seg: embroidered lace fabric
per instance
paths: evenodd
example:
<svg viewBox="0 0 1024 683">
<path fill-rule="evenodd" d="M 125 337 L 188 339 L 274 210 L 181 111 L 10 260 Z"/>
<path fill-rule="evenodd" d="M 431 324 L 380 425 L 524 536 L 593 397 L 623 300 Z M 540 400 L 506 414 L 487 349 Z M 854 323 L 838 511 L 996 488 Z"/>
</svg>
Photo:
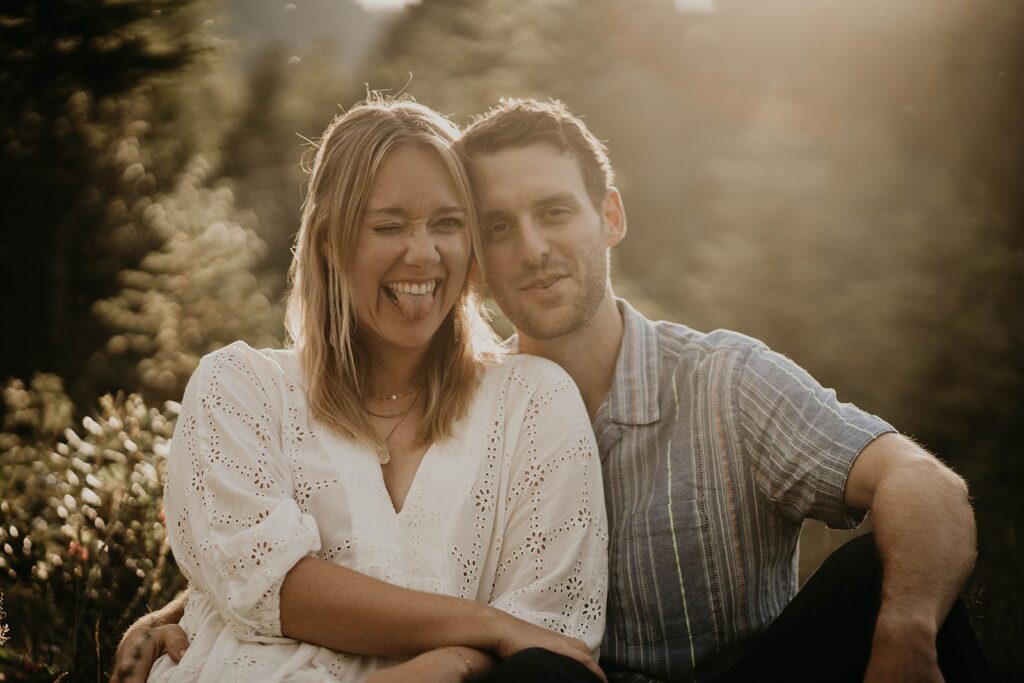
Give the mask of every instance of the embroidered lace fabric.
<svg viewBox="0 0 1024 683">
<path fill-rule="evenodd" d="M 401 586 L 488 603 L 541 626 L 579 638 L 596 650 L 603 634 L 607 583 L 607 535 L 600 467 L 589 419 L 574 383 L 557 365 L 531 356 L 515 356 L 486 369 L 468 415 L 458 422 L 452 438 L 433 444 L 424 456 L 400 513 L 394 510 L 375 454 L 364 446 L 330 432 L 312 420 L 304 397 L 300 367 L 294 351 L 255 350 L 239 341 L 204 358 L 186 389 L 168 461 L 164 500 L 168 531 L 175 558 L 192 587 L 182 623 L 191 645 L 178 666 L 164 655 L 151 670 L 150 681 L 359 681 L 394 659 L 346 654 L 282 637 L 278 595 L 285 575 L 298 560 L 310 554 Z"/>
</svg>

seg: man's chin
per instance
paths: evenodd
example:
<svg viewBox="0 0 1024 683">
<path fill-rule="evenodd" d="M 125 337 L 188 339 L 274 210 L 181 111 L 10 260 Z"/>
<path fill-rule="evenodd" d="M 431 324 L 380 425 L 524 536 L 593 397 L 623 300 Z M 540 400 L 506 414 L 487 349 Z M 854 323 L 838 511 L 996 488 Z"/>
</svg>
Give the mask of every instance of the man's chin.
<svg viewBox="0 0 1024 683">
<path fill-rule="evenodd" d="M 565 314 L 560 315 L 550 311 L 548 315 L 532 316 L 518 316 L 523 324 L 518 324 L 515 318 L 509 316 L 511 321 L 520 334 L 538 340 L 552 340 L 572 333 L 581 326 L 581 321 L 574 316 Z"/>
</svg>

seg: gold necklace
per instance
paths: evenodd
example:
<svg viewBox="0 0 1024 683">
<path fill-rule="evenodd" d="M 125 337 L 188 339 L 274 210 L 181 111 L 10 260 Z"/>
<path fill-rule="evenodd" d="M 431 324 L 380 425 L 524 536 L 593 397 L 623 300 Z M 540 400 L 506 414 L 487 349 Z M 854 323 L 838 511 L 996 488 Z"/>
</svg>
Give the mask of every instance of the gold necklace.
<svg viewBox="0 0 1024 683">
<path fill-rule="evenodd" d="M 367 394 L 366 397 L 371 399 L 385 401 L 395 401 L 410 395 L 419 389 L 416 386 L 402 393 L 379 396 L 371 395 Z"/>
<path fill-rule="evenodd" d="M 374 412 L 364 405 L 363 406 L 364 410 L 371 415 L 383 419 L 403 418 L 409 413 L 416 404 L 415 401 L 412 405 L 404 411 L 392 414 L 383 414 Z"/>
<path fill-rule="evenodd" d="M 398 421 L 389 431 L 383 442 L 386 449 L 390 440 L 399 427 L 416 406 L 419 403 L 418 399 L 407 409 L 402 413 L 386 417 L 399 417 Z M 378 459 L 381 465 L 389 463 L 391 458 L 389 450 L 378 452 Z M 376 414 L 366 409 L 372 415 Z"/>
</svg>

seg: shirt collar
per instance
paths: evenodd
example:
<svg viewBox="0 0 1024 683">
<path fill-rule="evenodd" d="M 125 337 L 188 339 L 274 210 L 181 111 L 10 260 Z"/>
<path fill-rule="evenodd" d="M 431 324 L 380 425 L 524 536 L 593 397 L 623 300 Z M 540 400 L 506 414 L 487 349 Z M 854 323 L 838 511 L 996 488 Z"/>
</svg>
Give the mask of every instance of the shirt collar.
<svg viewBox="0 0 1024 683">
<path fill-rule="evenodd" d="M 630 425 L 645 425 L 658 421 L 660 416 L 659 397 L 659 360 L 657 332 L 652 323 L 639 313 L 624 299 L 618 298 L 616 302 L 623 317 L 624 333 L 610 392 L 606 400 L 608 404 L 608 417 L 616 423 Z"/>
<path fill-rule="evenodd" d="M 657 332 L 651 322 L 639 313 L 625 299 L 617 298 L 616 303 L 623 317 L 624 333 L 615 369 L 611 388 L 598 413 L 606 412 L 607 418 L 618 424 L 641 425 L 654 423 L 660 419 L 659 394 L 659 372 Z M 514 334 L 504 342 L 507 353 L 520 354 L 518 335 Z"/>
</svg>

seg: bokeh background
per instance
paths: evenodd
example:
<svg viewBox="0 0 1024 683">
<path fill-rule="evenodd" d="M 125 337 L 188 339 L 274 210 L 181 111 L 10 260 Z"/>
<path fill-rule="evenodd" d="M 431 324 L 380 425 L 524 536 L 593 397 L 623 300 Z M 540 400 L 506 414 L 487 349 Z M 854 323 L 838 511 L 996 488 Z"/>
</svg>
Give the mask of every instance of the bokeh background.
<svg viewBox="0 0 1024 683">
<path fill-rule="evenodd" d="M 159 478 L 181 391 L 201 355 L 238 337 L 263 346 L 283 342 L 281 298 L 301 201 L 302 155 L 333 115 L 374 89 L 408 93 L 463 123 L 502 96 L 556 97 L 568 103 L 608 145 L 630 218 L 630 235 L 613 253 L 616 288 L 649 314 L 706 329 L 729 327 L 763 339 L 807 368 L 842 397 L 884 417 L 940 455 L 970 482 L 979 524 L 979 559 L 966 594 L 977 630 L 999 676 L 1014 681 L 1024 672 L 1021 522 L 1024 293 L 1024 3 L 1008 0 L 423 0 L 417 4 L 344 0 L 7 0 L 0 10 L 0 376 L 4 382 L 0 456 L 0 680 L 105 680 L 117 641 L 126 624 L 182 587 L 163 535 Z M 811 525 L 802 546 L 805 575 L 841 535 Z"/>
</svg>

